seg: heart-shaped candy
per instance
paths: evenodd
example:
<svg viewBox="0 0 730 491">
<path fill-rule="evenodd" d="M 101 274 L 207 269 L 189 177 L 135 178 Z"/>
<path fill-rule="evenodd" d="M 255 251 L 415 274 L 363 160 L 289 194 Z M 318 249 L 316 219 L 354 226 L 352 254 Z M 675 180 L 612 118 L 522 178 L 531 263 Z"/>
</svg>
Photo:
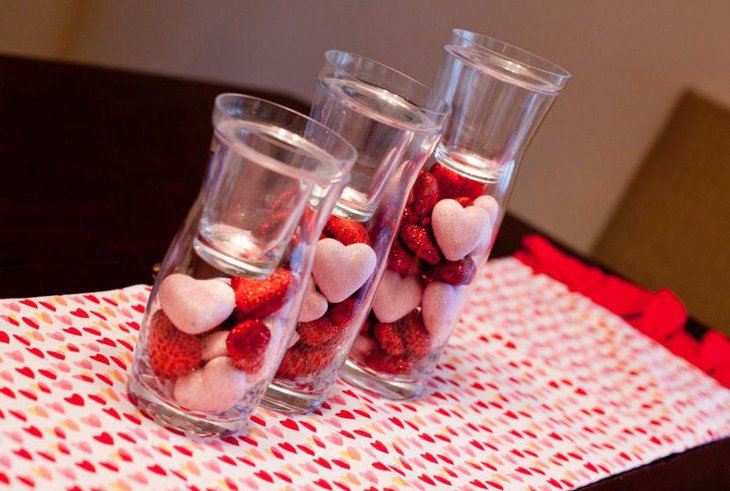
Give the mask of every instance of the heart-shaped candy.
<svg viewBox="0 0 730 491">
<path fill-rule="evenodd" d="M 158 298 L 162 309 L 175 326 L 181 331 L 195 335 L 211 330 L 227 319 L 235 309 L 235 295 L 233 289 L 227 284 L 219 279 L 205 280 L 198 280 L 183 274 L 172 274 L 165 278 L 160 285 L 158 292 Z"/>
<path fill-rule="evenodd" d="M 474 202 L 475 205 L 485 209 L 489 214 L 492 221 L 492 227 L 495 224 L 499 213 L 499 205 L 495 198 L 488 195 L 484 195 L 477 198 Z"/>
<path fill-rule="evenodd" d="M 228 356 L 226 341 L 230 331 L 225 330 L 217 331 L 207 335 L 202 340 L 202 351 L 201 358 L 203 362 L 221 356 Z"/>
<path fill-rule="evenodd" d="M 377 343 L 372 337 L 363 335 L 358 335 L 355 341 L 351 350 L 351 354 L 356 357 L 363 358 L 365 357 L 377 348 Z"/>
<path fill-rule="evenodd" d="M 313 281 L 308 282 L 298 320 L 300 322 L 309 322 L 318 319 L 324 315 L 328 307 L 328 303 L 326 299 L 323 295 L 316 291 Z"/>
<path fill-rule="evenodd" d="M 190 410 L 212 413 L 218 413 L 226 411 L 238 403 L 244 396 L 247 390 L 246 373 L 233 367 L 233 359 L 225 355 L 209 360 L 203 368 L 180 377 L 176 380 L 174 388 L 174 399 L 183 407 Z"/>
<path fill-rule="evenodd" d="M 415 276 L 410 276 L 402 277 L 397 273 L 390 270 L 386 270 L 383 275 L 375 295 L 373 303 L 373 311 L 380 322 L 387 323 L 394 322 L 403 317 L 417 307 L 421 300 L 422 291 L 418 281 Z"/>
<path fill-rule="evenodd" d="M 452 331 L 459 314 L 464 287 L 453 286 L 442 282 L 431 282 L 424 291 L 422 302 L 422 314 L 425 325 L 431 337 L 431 346 L 438 347 L 447 341 Z"/>
<path fill-rule="evenodd" d="M 435 238 L 444 256 L 451 261 L 457 261 L 463 259 L 466 255 L 475 250 L 491 231 L 491 218 L 489 212 L 484 208 L 474 205 L 463 208 L 456 200 L 450 199 L 439 200 L 434 208 L 432 215 L 432 226 Z"/>
<path fill-rule="evenodd" d="M 368 244 L 358 243 L 346 246 L 336 240 L 327 238 L 318 241 L 313 268 L 313 276 L 316 283 L 329 302 L 338 303 L 346 299 L 361 287 L 370 277 L 375 270 L 377 258 L 374 251 Z"/>
</svg>

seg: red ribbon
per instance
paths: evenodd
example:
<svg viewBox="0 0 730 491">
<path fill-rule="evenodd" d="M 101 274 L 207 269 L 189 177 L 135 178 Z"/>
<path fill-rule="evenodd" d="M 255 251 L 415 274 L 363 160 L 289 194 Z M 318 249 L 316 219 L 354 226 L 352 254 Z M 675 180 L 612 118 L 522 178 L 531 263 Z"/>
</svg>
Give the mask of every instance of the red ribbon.
<svg viewBox="0 0 730 491">
<path fill-rule="evenodd" d="M 639 331 L 660 343 L 676 355 L 699 367 L 726 387 L 730 388 L 730 340 L 718 331 L 708 331 L 700 342 L 688 334 L 684 328 L 688 318 L 687 309 L 673 292 L 667 289 L 651 292 L 616 276 L 607 274 L 598 268 L 589 266 L 577 259 L 560 251 L 542 236 L 530 235 L 523 238 L 523 249 L 516 253 L 515 257 L 538 273 L 546 274 L 563 283 L 572 291 L 579 292 L 625 320 Z"/>
</svg>

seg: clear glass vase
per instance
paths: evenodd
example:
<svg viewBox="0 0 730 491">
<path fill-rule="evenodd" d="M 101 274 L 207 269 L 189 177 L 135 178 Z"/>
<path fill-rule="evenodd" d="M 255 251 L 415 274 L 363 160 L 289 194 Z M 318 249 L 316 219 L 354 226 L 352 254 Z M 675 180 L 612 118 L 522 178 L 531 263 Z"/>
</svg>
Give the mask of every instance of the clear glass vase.
<svg viewBox="0 0 730 491">
<path fill-rule="evenodd" d="M 313 263 L 314 245 L 346 181 L 356 153 L 352 146 L 334 132 L 303 115 L 258 98 L 226 93 L 216 98 L 213 116 L 214 135 L 208 172 L 197 200 L 168 250 L 148 302 L 136 349 L 128 388 L 131 399 L 158 422 L 198 437 L 219 436 L 242 431 L 288 346 Z"/>
<path fill-rule="evenodd" d="M 404 208 L 408 190 L 440 137 L 449 106 L 429 89 L 403 74 L 367 58 L 339 50 L 325 53 L 325 64 L 321 71 L 311 116 L 340 134 L 353 144 L 358 153 L 351 180 L 341 195 L 317 245 L 313 274 L 296 329 L 296 341 L 288 350 L 273 382 L 265 394 L 262 404 L 273 409 L 305 413 L 319 407 L 325 399 L 359 331 L 366 322 L 378 280 L 384 270 L 391 244 L 397 232 L 397 222 Z"/>
<path fill-rule="evenodd" d="M 348 382 L 393 399 L 409 399 L 424 395 L 427 383 L 467 301 L 471 288 L 487 259 L 501 222 L 523 154 L 533 135 L 570 76 L 564 69 L 525 51 L 489 37 L 462 30 L 454 30 L 434 89 L 450 103 L 452 111 L 443 136 L 425 170 L 421 171 L 412 189 L 401 222 L 398 237 L 391 250 L 387 269 L 378 287 L 369 319 L 369 327 L 363 329 L 341 375 Z"/>
</svg>

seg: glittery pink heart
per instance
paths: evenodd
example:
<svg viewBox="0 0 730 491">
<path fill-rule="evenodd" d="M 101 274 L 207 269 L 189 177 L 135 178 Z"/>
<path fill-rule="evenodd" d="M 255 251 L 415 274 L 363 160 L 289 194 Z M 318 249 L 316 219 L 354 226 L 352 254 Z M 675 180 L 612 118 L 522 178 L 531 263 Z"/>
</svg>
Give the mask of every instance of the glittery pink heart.
<svg viewBox="0 0 730 491">
<path fill-rule="evenodd" d="M 318 319 L 324 315 L 328 307 L 328 303 L 326 299 L 323 295 L 316 291 L 313 281 L 308 282 L 302 305 L 298 319 L 299 322 L 309 322 Z"/>
<path fill-rule="evenodd" d="M 376 266 L 376 255 L 372 248 L 366 244 L 357 243 L 346 246 L 334 239 L 327 238 L 318 241 L 313 268 L 314 279 L 317 285 L 329 302 L 338 303 L 346 299 L 361 287 L 372 274 Z"/>
<path fill-rule="evenodd" d="M 176 380 L 174 388 L 174 398 L 183 407 L 191 410 L 215 413 L 226 411 L 242 400 L 247 390 L 246 373 L 235 368 L 230 357 L 222 356 L 209 360 L 203 368 L 181 377 Z"/>
<path fill-rule="evenodd" d="M 437 347 L 445 343 L 450 335 L 458 316 L 464 287 L 457 287 L 441 282 L 433 282 L 428 285 L 424 291 L 422 303 L 422 312 L 424 323 L 431 336 L 431 340 L 432 346 Z"/>
<path fill-rule="evenodd" d="M 358 335 L 353 346 L 351 350 L 352 355 L 358 357 L 364 357 L 377 348 L 377 343 L 372 337 L 368 336 Z"/>
<path fill-rule="evenodd" d="M 417 307 L 421 300 L 422 291 L 417 279 L 413 276 L 401 277 L 399 273 L 390 270 L 386 270 L 383 275 L 374 298 L 373 305 L 373 311 L 380 321 L 386 323 L 394 322 L 403 317 Z"/>
<path fill-rule="evenodd" d="M 478 206 L 487 210 L 490 216 L 492 223 L 492 227 L 496 222 L 497 218 L 499 214 L 499 205 L 495 198 L 488 195 L 484 195 L 479 197 L 474 201 L 474 205 Z"/>
<path fill-rule="evenodd" d="M 484 208 L 474 205 L 463 208 L 456 200 L 445 199 L 438 202 L 432 211 L 432 227 L 436 241 L 444 256 L 451 261 L 462 260 L 466 255 L 475 250 L 491 231 L 491 220 L 489 212 Z"/>
<path fill-rule="evenodd" d="M 227 351 L 226 341 L 230 331 L 222 330 L 224 331 L 217 331 L 207 335 L 202 339 L 203 347 L 201 357 L 204 362 L 219 356 L 227 356 L 228 352 Z"/>
<path fill-rule="evenodd" d="M 199 334 L 213 329 L 229 317 L 235 307 L 235 295 L 233 289 L 225 283 L 216 279 L 208 280 L 198 280 L 183 274 L 172 274 L 165 278 L 159 286 L 158 297 L 161 308 L 179 330 L 189 334 Z"/>
</svg>

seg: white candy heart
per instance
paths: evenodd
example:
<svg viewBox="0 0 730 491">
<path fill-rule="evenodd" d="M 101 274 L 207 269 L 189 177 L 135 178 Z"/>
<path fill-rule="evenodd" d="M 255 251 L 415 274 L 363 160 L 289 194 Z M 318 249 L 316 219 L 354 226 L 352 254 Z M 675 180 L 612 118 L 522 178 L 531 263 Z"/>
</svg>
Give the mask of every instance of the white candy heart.
<svg viewBox="0 0 730 491">
<path fill-rule="evenodd" d="M 298 319 L 299 322 L 309 322 L 318 319 L 324 315 L 328 307 L 328 303 L 326 299 L 323 295 L 316 291 L 313 281 L 309 281 L 307 286 L 302 305 Z"/>
<path fill-rule="evenodd" d="M 464 291 L 464 287 L 457 287 L 441 282 L 432 282 L 426 288 L 423 294 L 422 305 L 422 314 L 425 325 L 431 336 L 431 342 L 432 346 L 436 347 L 446 342 L 452 331 L 459 314 L 459 310 L 461 305 L 462 295 Z"/>
<path fill-rule="evenodd" d="M 484 208 L 474 205 L 463 208 L 456 200 L 450 199 L 439 200 L 432 212 L 432 225 L 435 238 L 445 258 L 451 261 L 462 260 L 466 255 L 475 250 L 491 231 L 491 218 L 489 212 Z"/>
<path fill-rule="evenodd" d="M 371 276 L 375 269 L 377 259 L 374 251 L 369 245 L 360 243 L 353 244 L 346 246 L 334 239 L 327 238 L 318 241 L 313 268 L 313 276 L 317 285 L 329 302 L 338 303 L 346 299 L 361 287 Z"/>
<path fill-rule="evenodd" d="M 380 322 L 388 323 L 396 321 L 406 315 L 418 306 L 421 300 L 422 291 L 417 279 L 413 276 L 402 277 L 396 272 L 390 270 L 386 270 L 383 275 L 376 292 L 373 303 L 373 311 Z"/>
<path fill-rule="evenodd" d="M 229 317 L 235 307 L 235 295 L 233 289 L 226 283 L 217 279 L 205 280 L 198 280 L 183 274 L 172 274 L 165 278 L 160 285 L 157 296 L 162 309 L 172 322 L 179 330 L 189 334 L 199 334 L 215 328 Z"/>
<path fill-rule="evenodd" d="M 488 211 L 492 222 L 492 228 L 494 225 L 498 217 L 499 213 L 499 205 L 495 198 L 491 196 L 487 195 L 482 195 L 475 200 L 474 204 Z"/>
<path fill-rule="evenodd" d="M 238 403 L 245 395 L 247 390 L 246 373 L 233 367 L 232 357 L 220 356 L 208 361 L 204 367 L 189 374 L 180 377 L 176 380 L 173 393 L 175 400 L 183 407 L 190 410 L 212 413 L 224 412 Z"/>
<path fill-rule="evenodd" d="M 228 354 L 226 342 L 230 331 L 224 330 L 222 331 L 217 331 L 206 336 L 202 340 L 203 347 L 201 357 L 203 361 L 206 361 L 221 356 L 227 356 Z"/>
</svg>

